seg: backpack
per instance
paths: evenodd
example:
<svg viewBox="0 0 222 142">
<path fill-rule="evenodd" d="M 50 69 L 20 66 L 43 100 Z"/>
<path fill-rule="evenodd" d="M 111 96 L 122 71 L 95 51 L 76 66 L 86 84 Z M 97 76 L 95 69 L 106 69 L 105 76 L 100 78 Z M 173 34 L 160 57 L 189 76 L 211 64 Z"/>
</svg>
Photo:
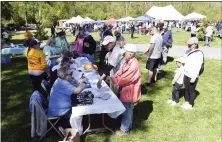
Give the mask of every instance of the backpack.
<svg viewBox="0 0 222 142">
<path fill-rule="evenodd" d="M 198 51 L 202 52 L 203 56 L 203 62 L 200 69 L 199 73 L 199 77 L 204 71 L 204 55 L 202 51 L 200 50 L 196 50 L 192 52 L 187 55 L 187 57 L 193 53 L 198 52 Z"/>
</svg>

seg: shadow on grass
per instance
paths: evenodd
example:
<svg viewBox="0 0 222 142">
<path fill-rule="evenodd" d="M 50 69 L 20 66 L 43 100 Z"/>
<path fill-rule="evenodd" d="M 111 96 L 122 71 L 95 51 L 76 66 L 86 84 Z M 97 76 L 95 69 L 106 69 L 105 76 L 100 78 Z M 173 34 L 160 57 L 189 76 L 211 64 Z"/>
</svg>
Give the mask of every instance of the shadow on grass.
<svg viewBox="0 0 222 142">
<path fill-rule="evenodd" d="M 24 40 L 20 39 L 12 39 L 8 41 L 8 43 L 19 44 L 23 44 L 24 42 Z"/>
<path fill-rule="evenodd" d="M 2 122 L 1 126 L 2 130 L 2 141 L 12 142 L 17 141 L 17 142 L 32 141 L 39 141 L 38 138 L 31 138 L 31 124 L 30 126 L 31 119 L 31 115 L 29 111 L 29 101 L 31 94 L 32 87 L 31 82 L 31 81 L 27 72 L 27 60 L 25 57 L 21 56 L 15 56 L 12 60 L 10 64 L 2 64 L 2 87 L 1 98 L 2 113 L 1 118 Z M 57 141 L 59 140 L 57 134 L 53 131 L 51 131 L 46 137 L 43 141 L 45 140 L 48 141 Z"/>
</svg>

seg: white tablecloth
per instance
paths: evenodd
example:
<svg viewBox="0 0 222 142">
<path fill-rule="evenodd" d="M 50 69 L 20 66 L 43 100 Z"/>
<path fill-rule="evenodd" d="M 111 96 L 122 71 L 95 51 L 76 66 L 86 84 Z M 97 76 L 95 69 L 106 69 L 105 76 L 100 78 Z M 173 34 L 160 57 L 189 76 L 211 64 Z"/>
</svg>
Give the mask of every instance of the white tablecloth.
<svg viewBox="0 0 222 142">
<path fill-rule="evenodd" d="M 25 47 L 23 48 L 6 48 L 2 49 L 2 54 L 24 54 L 24 53 L 26 49 Z"/>
<path fill-rule="evenodd" d="M 107 100 L 103 100 L 98 98 L 94 98 L 94 100 L 93 105 L 72 107 L 72 114 L 70 118 L 70 121 L 72 128 L 81 133 L 82 131 L 82 127 L 80 127 L 83 115 L 95 114 L 99 114 L 106 113 L 112 118 L 116 118 L 125 111 L 125 108 L 121 102 L 117 97 L 112 91 L 107 84 L 103 81 L 102 83 L 102 87 L 100 93 L 107 93 L 111 95 L 111 98 Z M 84 75 L 88 78 L 90 83 L 92 87 L 92 89 L 97 89 L 97 83 L 100 76 L 99 75 L 95 70 L 87 72 L 83 71 Z M 79 70 L 83 70 L 83 69 L 80 64 L 79 69 Z M 78 57 L 77 59 L 77 65 L 78 63 Z M 86 63 L 86 61 L 83 62 Z M 88 63 L 90 63 L 89 60 Z"/>
</svg>

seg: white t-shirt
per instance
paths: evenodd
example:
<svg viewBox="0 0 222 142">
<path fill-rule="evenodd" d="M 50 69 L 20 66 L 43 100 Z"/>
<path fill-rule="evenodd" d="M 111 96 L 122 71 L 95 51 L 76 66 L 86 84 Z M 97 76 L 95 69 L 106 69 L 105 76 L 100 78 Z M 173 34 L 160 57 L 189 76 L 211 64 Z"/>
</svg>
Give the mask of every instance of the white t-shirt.
<svg viewBox="0 0 222 142">
<path fill-rule="evenodd" d="M 111 71 L 111 75 L 113 75 L 122 67 L 124 58 L 123 55 L 124 51 L 123 47 L 122 49 L 118 46 L 116 45 L 110 53 L 108 57 L 108 63 L 113 66 L 113 69 Z"/>
<path fill-rule="evenodd" d="M 151 43 L 154 44 L 154 48 L 152 53 L 151 54 L 150 58 L 153 59 L 157 59 L 161 58 L 161 54 L 163 49 L 162 45 L 163 41 L 163 38 L 162 37 L 159 33 L 154 35 L 151 37 L 150 43 L 151 45 Z"/>
<path fill-rule="evenodd" d="M 193 26 L 192 24 L 191 29 L 191 34 L 196 34 L 196 26 Z"/>
<path fill-rule="evenodd" d="M 174 80 L 175 78 L 178 78 L 177 80 L 175 80 L 178 84 L 183 84 L 183 79 L 184 79 L 184 67 L 182 66 L 179 68 L 176 69 L 176 71 L 175 71 Z M 178 77 L 179 77 L 179 78 Z"/>
<path fill-rule="evenodd" d="M 211 37 L 213 33 L 213 31 L 211 27 L 209 25 L 206 29 L 206 37 Z"/>
<path fill-rule="evenodd" d="M 2 34 L 4 39 L 7 39 L 9 36 L 7 32 L 3 32 Z"/>
</svg>

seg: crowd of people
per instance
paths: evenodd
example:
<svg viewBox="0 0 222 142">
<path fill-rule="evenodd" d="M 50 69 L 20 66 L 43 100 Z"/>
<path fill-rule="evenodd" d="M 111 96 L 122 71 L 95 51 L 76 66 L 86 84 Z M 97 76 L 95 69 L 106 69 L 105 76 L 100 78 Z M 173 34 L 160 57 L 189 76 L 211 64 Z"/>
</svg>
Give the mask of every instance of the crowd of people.
<svg viewBox="0 0 222 142">
<path fill-rule="evenodd" d="M 71 115 L 71 109 L 73 105 L 72 96 L 78 96 L 86 87 L 89 82 L 88 78 L 82 76 L 80 81 L 73 78 L 73 72 L 70 68 L 76 57 L 87 57 L 89 61 L 93 64 L 94 62 L 96 47 L 96 43 L 95 41 L 88 31 L 80 30 L 72 44 L 67 43 L 65 32 L 62 31 L 58 33 L 56 39 L 53 35 L 44 47 L 42 52 L 40 49 L 40 42 L 32 37 L 31 33 L 27 31 L 25 35 L 28 48 L 25 54 L 28 60 L 28 70 L 33 86 L 33 92 L 37 90 L 37 91 L 41 92 L 41 83 L 43 79 L 48 79 L 51 85 L 49 104 L 49 111 L 52 116 L 64 116 L 68 119 Z M 103 67 L 102 73 L 97 83 L 97 87 L 100 88 L 103 80 L 109 80 L 110 87 L 115 94 L 119 96 L 120 100 L 126 109 L 122 115 L 120 130 L 117 131 L 118 134 L 123 135 L 128 134 L 132 128 L 133 114 L 133 104 L 141 99 L 141 91 L 142 79 L 139 62 L 136 58 L 137 49 L 135 45 L 125 43 L 124 38 L 118 30 L 114 31 L 114 38 L 111 26 L 105 26 L 101 35 L 101 43 L 102 49 L 100 55 L 100 61 L 99 68 Z M 199 49 L 197 37 L 192 37 L 187 41 L 188 49 L 184 56 L 175 60 L 177 68 L 172 83 L 172 99 L 166 102 L 169 103 L 173 106 L 179 103 L 179 93 L 184 83 L 185 89 L 185 103 L 181 106 L 185 109 L 193 109 L 195 99 L 196 99 L 195 89 L 198 82 L 199 77 L 203 71 L 204 55 Z M 148 50 L 145 54 L 145 58 L 147 58 L 146 67 L 148 71 L 148 78 L 144 85 L 149 86 L 154 85 L 157 81 L 158 70 L 159 70 L 167 64 L 167 54 L 173 43 L 172 34 L 167 22 L 158 27 L 152 26 L 150 30 L 151 36 L 150 45 Z"/>
</svg>

